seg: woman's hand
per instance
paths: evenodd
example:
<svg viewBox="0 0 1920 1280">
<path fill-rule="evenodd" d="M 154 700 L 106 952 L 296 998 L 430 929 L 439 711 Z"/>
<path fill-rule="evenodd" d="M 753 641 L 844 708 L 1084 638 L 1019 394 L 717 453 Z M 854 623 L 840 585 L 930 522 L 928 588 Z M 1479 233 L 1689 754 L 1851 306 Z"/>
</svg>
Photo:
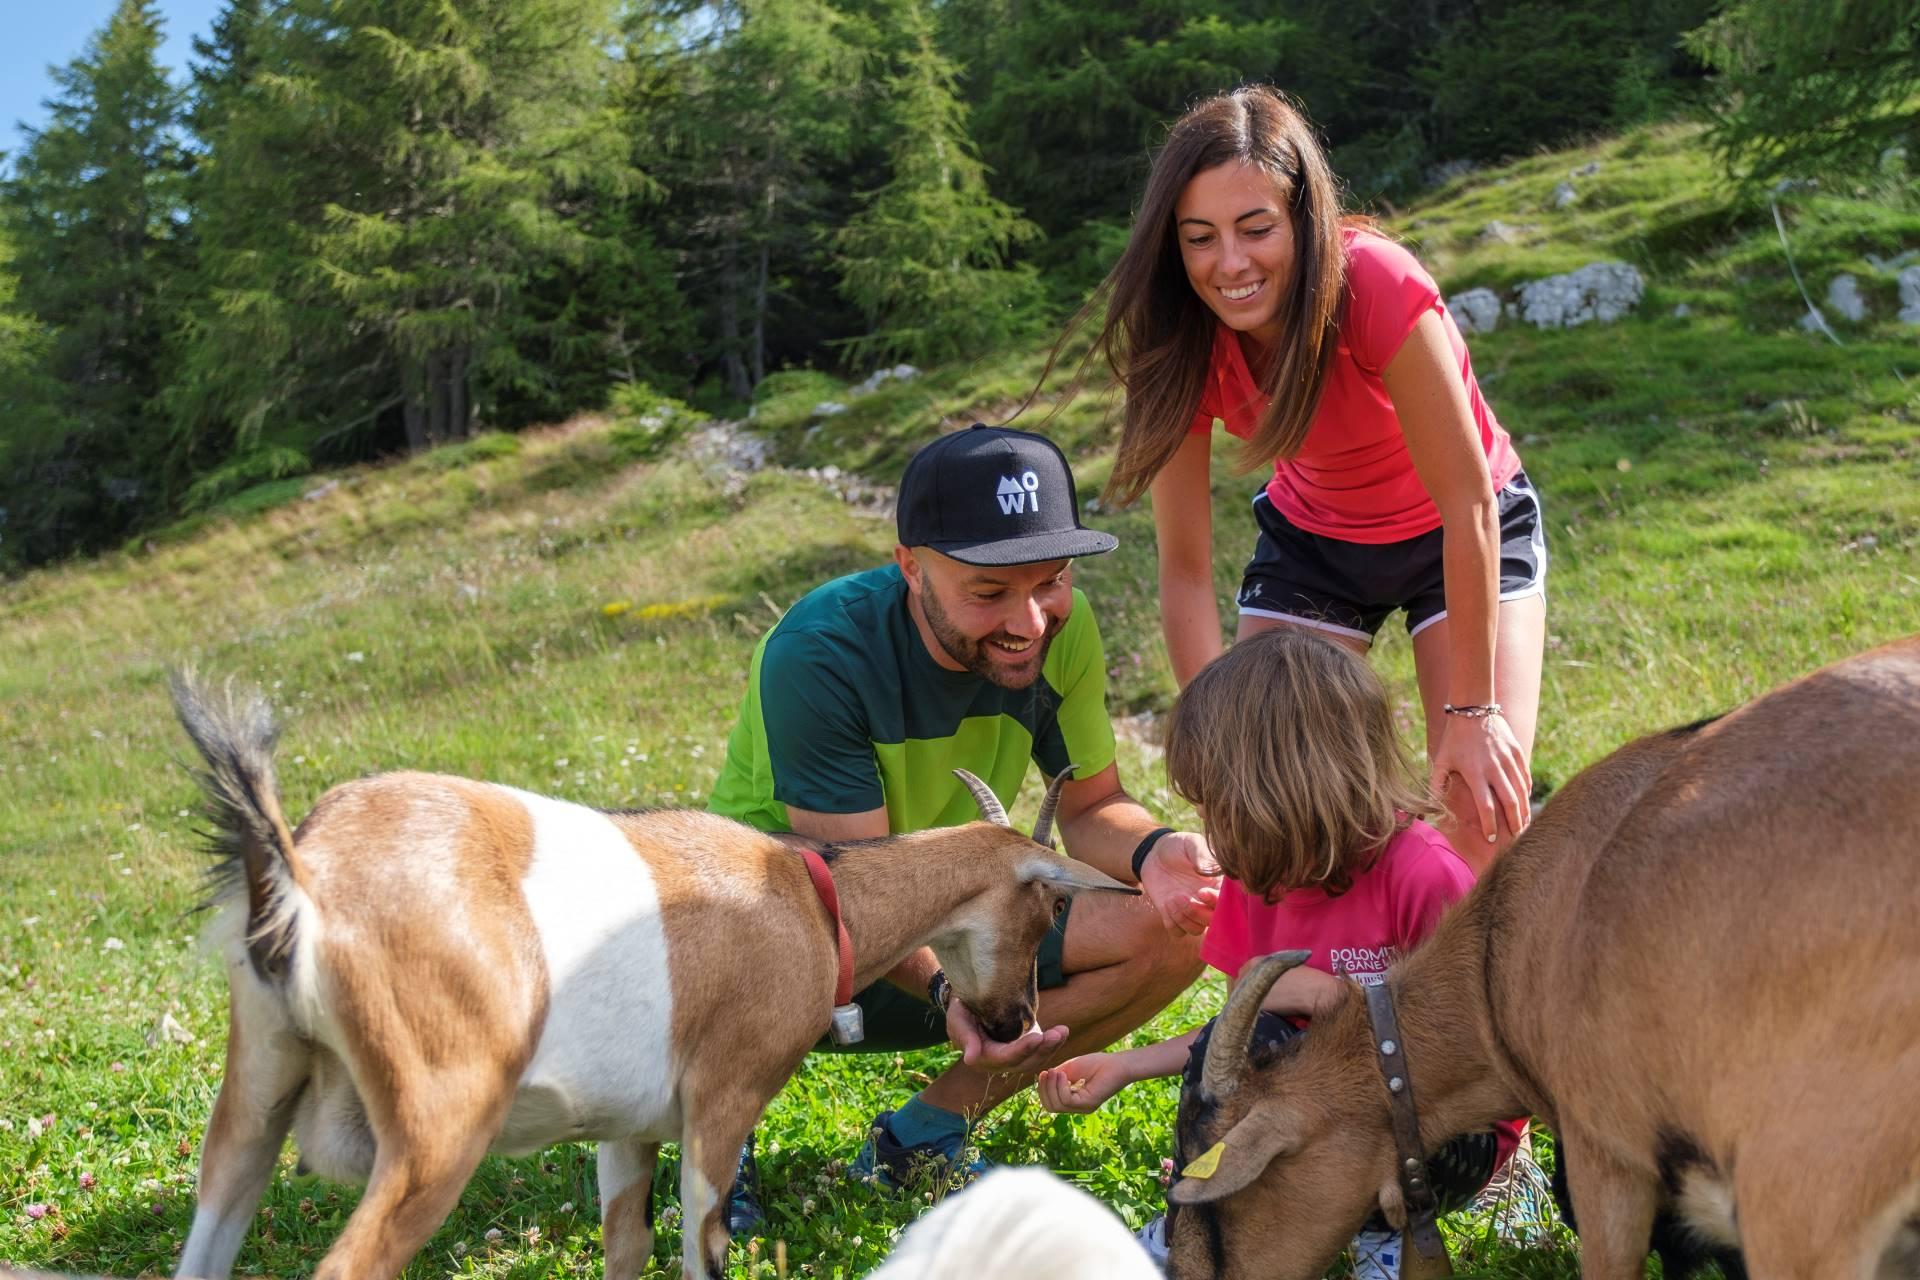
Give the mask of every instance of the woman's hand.
<svg viewBox="0 0 1920 1280">
<path fill-rule="evenodd" d="M 1444 798 L 1450 808 L 1465 822 L 1472 814 L 1488 844 L 1497 842 L 1499 817 L 1505 815 L 1510 830 L 1517 836 L 1530 822 L 1531 773 L 1526 754 L 1503 717 L 1497 713 L 1482 717 L 1446 716 L 1438 748 L 1432 759 L 1431 781 L 1435 794 Z M 1460 786 L 1464 797 L 1455 797 L 1450 788 Z"/>
<path fill-rule="evenodd" d="M 1132 1081 L 1118 1054 L 1097 1052 L 1073 1058 L 1057 1067 L 1041 1071 L 1036 1078 L 1036 1092 L 1043 1106 L 1055 1113 L 1082 1114 L 1092 1112 Z"/>
<path fill-rule="evenodd" d="M 1203 836 L 1189 832 L 1172 832 L 1157 840 L 1141 867 L 1141 890 L 1159 912 L 1166 928 L 1193 936 L 1205 932 L 1218 899 L 1221 872 Z"/>
</svg>

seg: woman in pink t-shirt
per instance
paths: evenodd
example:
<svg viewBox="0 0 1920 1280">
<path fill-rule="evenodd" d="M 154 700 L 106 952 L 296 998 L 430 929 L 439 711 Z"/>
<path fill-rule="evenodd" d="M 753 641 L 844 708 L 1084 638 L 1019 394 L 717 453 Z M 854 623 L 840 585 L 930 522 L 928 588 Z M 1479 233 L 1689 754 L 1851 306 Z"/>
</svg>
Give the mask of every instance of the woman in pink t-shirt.
<svg viewBox="0 0 1920 1280">
<path fill-rule="evenodd" d="M 1203 813 L 1208 841 L 1226 877 L 1201 950 L 1204 959 L 1235 982 L 1250 960 L 1276 951 L 1305 949 L 1309 959 L 1280 978 L 1263 1004 L 1261 1035 L 1278 1041 L 1353 995 L 1351 984 L 1383 982 L 1387 967 L 1431 934 L 1445 909 L 1469 891 L 1475 877 L 1438 831 L 1417 816 L 1432 811 L 1430 800 L 1415 787 L 1381 682 L 1365 662 L 1324 634 L 1291 626 L 1248 637 L 1198 673 L 1177 700 L 1168 727 L 1166 755 L 1170 783 Z M 1043 1105 L 1057 1112 L 1089 1112 L 1135 1080 L 1197 1072 L 1205 1027 L 1158 1044 L 1079 1056 L 1039 1075 L 1035 1087 Z M 1515 1120 L 1447 1144 L 1432 1162 L 1437 1192 L 1447 1210 L 1464 1205 L 1516 1148 L 1523 1125 Z M 1353 1241 L 1359 1272 L 1369 1280 L 1397 1280 L 1401 1240 L 1384 1221 L 1373 1221 Z M 1149 1250 L 1164 1255 L 1164 1230 L 1156 1219 L 1141 1235 Z"/>
<path fill-rule="evenodd" d="M 1104 286 L 1108 308 L 1098 344 L 1126 391 L 1123 432 L 1108 495 L 1124 504 L 1150 491 L 1157 532 L 1163 632 L 1181 686 L 1222 649 L 1213 567 L 1209 441 L 1216 419 L 1243 441 L 1242 464 L 1275 468 L 1253 505 L 1259 538 L 1239 593 L 1238 637 L 1287 623 L 1323 630 L 1363 654 L 1389 613 L 1405 609 L 1426 717 L 1431 780 L 1451 814 L 1440 824 L 1478 870 L 1527 823 L 1544 632 L 1545 547 L 1538 499 L 1475 380 L 1465 345 L 1428 274 L 1403 247 L 1339 212 L 1336 185 L 1307 121 L 1275 90 L 1255 86 L 1201 102 L 1176 122 L 1154 162 L 1128 244 Z"/>
</svg>

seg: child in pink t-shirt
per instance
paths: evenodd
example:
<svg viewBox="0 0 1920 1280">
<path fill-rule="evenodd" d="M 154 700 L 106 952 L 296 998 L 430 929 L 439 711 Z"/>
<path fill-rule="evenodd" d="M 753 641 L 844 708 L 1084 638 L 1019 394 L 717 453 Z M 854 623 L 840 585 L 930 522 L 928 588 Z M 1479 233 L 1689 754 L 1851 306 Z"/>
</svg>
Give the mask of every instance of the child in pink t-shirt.
<svg viewBox="0 0 1920 1280">
<path fill-rule="evenodd" d="M 1474 876 L 1439 833 L 1416 815 L 1432 812 L 1431 799 L 1417 791 L 1381 685 L 1366 661 L 1315 631 L 1287 626 L 1247 637 L 1200 672 L 1177 701 L 1168 727 L 1167 764 L 1172 787 L 1204 813 L 1208 841 L 1227 877 L 1202 948 L 1203 958 L 1234 982 L 1250 960 L 1280 950 L 1309 949 L 1307 963 L 1284 974 L 1264 1002 L 1256 1039 L 1285 1040 L 1347 995 L 1348 982 L 1379 983 L 1389 966 L 1430 934 L 1446 908 L 1470 890 Z M 1036 1088 L 1043 1105 L 1058 1112 L 1089 1112 L 1135 1080 L 1194 1072 L 1207 1027 L 1158 1044 L 1079 1056 L 1039 1075 Z M 1460 1208 L 1513 1151 L 1523 1126 L 1511 1121 L 1488 1133 L 1462 1135 L 1433 1157 L 1432 1170 L 1445 1207 Z M 1369 1223 L 1353 1243 L 1358 1271 L 1368 1278 L 1398 1277 L 1399 1236 L 1382 1221 Z M 1141 1233 L 1150 1252 L 1165 1250 L 1160 1219 Z"/>
</svg>

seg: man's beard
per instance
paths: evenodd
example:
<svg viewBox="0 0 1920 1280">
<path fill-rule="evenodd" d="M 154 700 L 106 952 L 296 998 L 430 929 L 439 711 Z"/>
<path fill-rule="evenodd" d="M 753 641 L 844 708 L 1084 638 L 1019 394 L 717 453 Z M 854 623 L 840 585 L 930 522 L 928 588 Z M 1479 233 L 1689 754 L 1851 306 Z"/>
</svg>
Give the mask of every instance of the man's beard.
<svg viewBox="0 0 1920 1280">
<path fill-rule="evenodd" d="M 1019 639 L 1002 631 L 979 641 L 968 637 L 956 627 L 941 606 L 930 585 L 920 593 L 923 611 L 931 631 L 949 657 L 977 676 L 1003 688 L 1027 689 L 1040 677 L 1051 641 L 1064 625 L 1066 619 L 1049 616 L 1046 630 L 1021 657 L 1030 664 L 1031 674 L 1014 675 L 992 657 L 986 643 L 997 638 L 1012 640 Z"/>
</svg>

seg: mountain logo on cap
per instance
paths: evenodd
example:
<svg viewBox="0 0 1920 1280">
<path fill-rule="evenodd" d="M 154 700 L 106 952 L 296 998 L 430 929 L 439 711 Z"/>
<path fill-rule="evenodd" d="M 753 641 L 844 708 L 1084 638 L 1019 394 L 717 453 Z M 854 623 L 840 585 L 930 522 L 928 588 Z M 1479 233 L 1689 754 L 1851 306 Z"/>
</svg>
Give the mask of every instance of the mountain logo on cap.
<svg viewBox="0 0 1920 1280">
<path fill-rule="evenodd" d="M 1003 515 L 1024 514 L 1028 512 L 1039 513 L 1038 493 L 1039 481 L 1034 471 L 1028 469 L 1018 478 L 1007 476 L 1000 479 L 996 495 Z"/>
</svg>

